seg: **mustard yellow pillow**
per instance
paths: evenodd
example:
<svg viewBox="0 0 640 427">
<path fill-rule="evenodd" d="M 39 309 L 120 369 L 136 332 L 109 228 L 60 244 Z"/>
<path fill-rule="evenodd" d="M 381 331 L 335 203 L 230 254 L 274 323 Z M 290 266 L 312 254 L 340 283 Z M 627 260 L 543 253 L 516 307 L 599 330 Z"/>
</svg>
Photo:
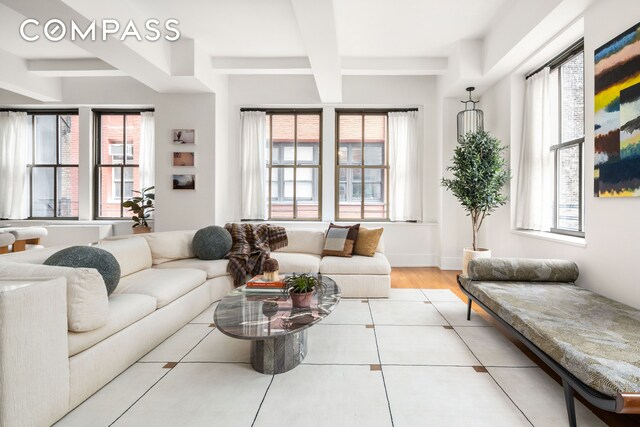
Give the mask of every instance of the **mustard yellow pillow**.
<svg viewBox="0 0 640 427">
<path fill-rule="evenodd" d="M 373 229 L 367 229 L 361 227 L 359 230 L 353 254 L 358 255 L 364 256 L 373 257 L 384 229 L 383 228 Z"/>
</svg>

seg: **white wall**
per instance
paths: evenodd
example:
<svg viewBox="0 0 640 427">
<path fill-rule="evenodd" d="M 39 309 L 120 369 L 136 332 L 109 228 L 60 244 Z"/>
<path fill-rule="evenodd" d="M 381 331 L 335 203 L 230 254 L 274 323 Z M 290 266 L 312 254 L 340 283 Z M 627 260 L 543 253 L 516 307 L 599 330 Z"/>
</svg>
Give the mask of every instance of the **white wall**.
<svg viewBox="0 0 640 427">
<path fill-rule="evenodd" d="M 584 15 L 586 116 L 585 121 L 585 222 L 586 246 L 583 247 L 511 233 L 510 206 L 501 209 L 487 221 L 485 229 L 485 240 L 495 256 L 556 258 L 564 258 L 576 261 L 580 269 L 579 285 L 640 309 L 640 287 L 638 283 L 637 253 L 640 249 L 640 228 L 637 223 L 640 210 L 640 198 L 623 198 L 609 199 L 593 197 L 593 180 L 594 118 L 593 114 L 594 74 L 593 52 L 598 47 L 640 21 L 640 10 L 637 6 L 637 0 L 600 0 L 587 9 Z M 522 90 L 522 80 L 513 81 L 509 78 L 501 81 L 483 95 L 482 102 L 485 110 L 487 129 L 507 143 L 512 144 L 511 162 L 516 176 L 517 148 L 520 143 Z"/>
<path fill-rule="evenodd" d="M 329 105 L 320 103 L 313 77 L 305 75 L 285 76 L 257 76 L 230 76 L 229 81 L 229 144 L 219 153 L 217 173 L 227 178 L 216 187 L 218 211 L 216 222 L 221 225 L 227 222 L 240 220 L 240 195 L 237 189 L 241 179 L 239 139 L 240 111 L 242 107 L 276 107 L 323 108 L 323 223 L 286 223 L 285 225 L 299 227 L 326 227 L 333 220 L 334 204 L 335 108 L 370 108 L 417 107 L 420 113 L 420 124 L 423 161 L 423 222 L 419 224 L 390 223 L 368 224 L 372 227 L 380 225 L 384 227 L 387 252 L 393 266 L 423 266 L 438 265 L 439 229 L 437 222 L 440 216 L 439 157 L 440 152 L 436 135 L 437 121 L 437 106 L 436 77 L 427 76 L 395 77 L 373 76 L 343 76 L 343 103 Z"/>
<path fill-rule="evenodd" d="M 442 203 L 440 238 L 440 268 L 447 270 L 459 270 L 462 266 L 462 249 L 471 245 L 472 241 L 471 223 L 464 210 L 456 198 L 450 192 L 440 187 L 439 190 Z M 457 113 L 464 108 L 458 99 L 450 98 L 443 98 L 442 103 L 442 135 L 441 146 L 442 176 L 450 178 L 450 173 L 446 172 L 445 168 L 451 165 L 454 150 L 457 144 Z"/>
</svg>

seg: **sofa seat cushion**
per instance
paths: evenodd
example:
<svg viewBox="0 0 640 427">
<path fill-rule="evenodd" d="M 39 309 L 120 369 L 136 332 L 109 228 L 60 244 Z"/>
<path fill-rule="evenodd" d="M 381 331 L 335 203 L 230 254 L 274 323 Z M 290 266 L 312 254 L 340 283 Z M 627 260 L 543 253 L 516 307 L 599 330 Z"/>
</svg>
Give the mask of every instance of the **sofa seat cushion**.
<svg viewBox="0 0 640 427">
<path fill-rule="evenodd" d="M 391 267 L 387 259 L 383 254 L 376 252 L 373 257 L 355 255 L 350 258 L 327 256 L 323 257 L 320 263 L 320 273 L 325 274 L 339 274 L 362 275 L 389 275 L 391 271 Z"/>
<path fill-rule="evenodd" d="M 486 281 L 479 282 L 462 280 L 464 288 L 576 377 L 592 388 L 614 398 L 618 392 L 640 392 L 640 359 L 638 355 L 638 344 L 640 340 L 640 311 L 569 283 Z"/>
<path fill-rule="evenodd" d="M 321 256 L 307 253 L 296 253 L 276 252 L 272 252 L 270 256 L 278 261 L 279 265 L 279 273 L 318 273 L 320 264 Z"/>
<path fill-rule="evenodd" d="M 196 258 L 189 258 L 191 259 L 186 259 L 171 261 L 157 265 L 153 268 L 163 269 L 184 268 L 190 268 L 204 271 L 207 275 L 207 279 L 228 275 L 227 270 L 228 260 L 224 259 L 218 260 L 204 260 Z"/>
<path fill-rule="evenodd" d="M 103 327 L 86 332 L 68 332 L 69 357 L 75 355 L 91 347 L 155 311 L 157 305 L 155 298 L 146 295 L 132 294 L 114 294 L 109 297 L 109 313 L 107 322 Z"/>
<path fill-rule="evenodd" d="M 150 296 L 156 299 L 157 305 L 157 309 L 163 307 L 201 285 L 206 281 L 206 274 L 203 270 L 189 269 L 157 269 L 153 268 L 138 272 L 122 278 L 114 293 L 135 294 L 140 294 Z"/>
</svg>

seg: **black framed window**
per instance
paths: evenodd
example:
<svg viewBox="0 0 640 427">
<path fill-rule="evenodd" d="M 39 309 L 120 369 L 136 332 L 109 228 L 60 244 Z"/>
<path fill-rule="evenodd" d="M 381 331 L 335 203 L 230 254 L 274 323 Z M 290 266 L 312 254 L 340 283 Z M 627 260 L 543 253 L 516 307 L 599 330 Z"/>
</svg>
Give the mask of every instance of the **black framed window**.
<svg viewBox="0 0 640 427">
<path fill-rule="evenodd" d="M 133 190 L 140 190 L 140 172 L 139 168 L 140 158 L 140 137 L 141 117 L 139 111 L 122 111 L 112 110 L 106 111 L 94 110 L 95 128 L 95 156 L 96 160 L 95 175 L 95 203 L 94 218 L 99 219 L 108 219 L 127 218 L 132 214 L 122 207 L 122 202 L 133 196 Z"/>
<path fill-rule="evenodd" d="M 389 216 L 388 201 L 388 175 L 389 171 L 388 156 L 388 112 L 372 111 L 338 110 L 336 116 L 336 166 L 335 215 L 337 220 L 388 220 Z"/>
<path fill-rule="evenodd" d="M 554 154 L 555 174 L 555 197 L 553 225 L 552 232 L 580 237 L 584 237 L 584 143 L 585 139 L 584 112 L 584 45 L 580 43 L 556 61 L 550 73 L 551 84 L 557 87 L 557 110 L 558 136 L 557 143 L 550 148 Z"/>
<path fill-rule="evenodd" d="M 265 147 L 267 200 L 268 218 L 278 220 L 319 220 L 321 216 L 322 140 L 322 110 L 268 110 L 267 115 L 267 138 Z"/>
<path fill-rule="evenodd" d="M 55 111 L 28 112 L 29 158 L 29 175 L 30 183 L 29 188 L 30 210 L 29 217 L 36 219 L 52 219 L 56 218 L 77 219 L 79 214 L 79 118 L 77 110 Z"/>
</svg>

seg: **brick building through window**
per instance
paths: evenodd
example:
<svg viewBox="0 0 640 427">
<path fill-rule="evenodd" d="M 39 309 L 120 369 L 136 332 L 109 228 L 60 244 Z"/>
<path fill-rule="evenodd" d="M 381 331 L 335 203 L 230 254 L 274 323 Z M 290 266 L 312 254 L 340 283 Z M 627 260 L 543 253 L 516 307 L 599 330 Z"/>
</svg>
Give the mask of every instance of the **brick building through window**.
<svg viewBox="0 0 640 427">
<path fill-rule="evenodd" d="M 140 191 L 140 173 L 139 169 L 140 157 L 140 133 L 141 119 L 139 113 L 108 113 L 96 112 L 96 163 L 97 199 L 96 218 L 127 218 L 133 215 L 121 206 L 122 202 L 133 196 L 133 190 Z"/>
</svg>

